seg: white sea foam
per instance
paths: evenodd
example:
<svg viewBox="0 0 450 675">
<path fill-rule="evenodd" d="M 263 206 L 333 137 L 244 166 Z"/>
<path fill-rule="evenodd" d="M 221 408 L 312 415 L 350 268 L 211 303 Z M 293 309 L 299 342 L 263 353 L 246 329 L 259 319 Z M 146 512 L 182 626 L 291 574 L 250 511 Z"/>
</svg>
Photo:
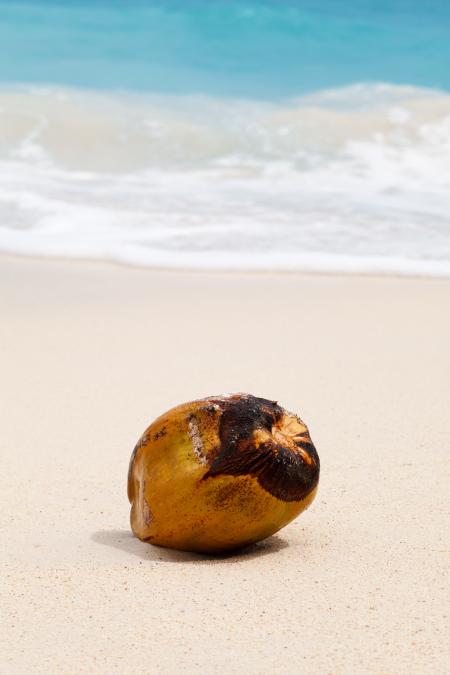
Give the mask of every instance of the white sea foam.
<svg viewBox="0 0 450 675">
<path fill-rule="evenodd" d="M 441 92 L 388 85 L 357 85 L 279 103 L 190 97 L 167 97 L 103 94 L 50 88 L 0 89 L 0 250 L 14 253 L 104 259 L 140 265 L 211 269 L 275 269 L 450 275 L 450 95 Z"/>
</svg>

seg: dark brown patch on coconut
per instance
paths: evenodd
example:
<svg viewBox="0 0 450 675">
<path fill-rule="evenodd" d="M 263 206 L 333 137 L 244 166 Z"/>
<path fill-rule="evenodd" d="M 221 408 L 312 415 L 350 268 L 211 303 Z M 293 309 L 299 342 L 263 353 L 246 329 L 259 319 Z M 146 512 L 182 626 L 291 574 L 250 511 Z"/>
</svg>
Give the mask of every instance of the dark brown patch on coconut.
<svg viewBox="0 0 450 675">
<path fill-rule="evenodd" d="M 132 502 L 134 498 L 133 472 L 133 467 L 136 456 L 139 447 L 140 446 L 136 445 L 133 450 L 130 460 L 129 464 L 127 482 L 127 492 L 129 501 Z"/>
<path fill-rule="evenodd" d="M 155 441 L 159 440 L 159 439 L 164 437 L 167 433 L 167 429 L 166 426 L 163 426 L 158 432 L 154 434 L 153 439 Z"/>
<path fill-rule="evenodd" d="M 220 446 L 212 458 L 209 470 L 205 475 L 204 479 L 222 474 L 229 475 L 250 475 L 256 478 L 263 489 L 282 501 L 301 501 L 317 486 L 320 468 L 319 457 L 307 432 L 300 435 L 295 442 L 287 438 L 285 445 L 278 440 L 269 438 L 261 444 L 253 435 L 259 429 L 271 433 L 273 429 L 287 413 L 276 402 L 243 394 L 224 398 L 210 399 L 220 407 L 222 411 L 219 429 Z"/>
</svg>

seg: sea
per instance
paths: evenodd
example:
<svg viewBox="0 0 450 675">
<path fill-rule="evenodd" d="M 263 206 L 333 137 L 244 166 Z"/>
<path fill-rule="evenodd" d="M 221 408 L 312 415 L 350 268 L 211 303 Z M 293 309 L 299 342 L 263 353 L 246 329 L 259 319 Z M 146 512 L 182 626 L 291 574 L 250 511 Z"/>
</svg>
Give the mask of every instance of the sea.
<svg viewBox="0 0 450 675">
<path fill-rule="evenodd" d="M 102 260 L 150 267 L 219 270 L 274 270 L 450 276 L 450 0 L 70 0 L 0 0 L 0 253 Z"/>
</svg>

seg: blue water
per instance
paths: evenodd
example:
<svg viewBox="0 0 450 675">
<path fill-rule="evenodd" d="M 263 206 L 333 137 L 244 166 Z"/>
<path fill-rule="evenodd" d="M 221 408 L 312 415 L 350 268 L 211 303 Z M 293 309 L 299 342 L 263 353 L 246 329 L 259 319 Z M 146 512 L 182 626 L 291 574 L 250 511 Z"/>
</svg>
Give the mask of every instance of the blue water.
<svg viewBox="0 0 450 675">
<path fill-rule="evenodd" d="M 450 275 L 450 0 L 235 0 L 89 0 L 0 1 L 0 252 L 114 260 L 140 265 L 199 268 L 279 269 Z"/>
<path fill-rule="evenodd" d="M 203 0 L 108 0 L 36 1 L 4 0 L 0 4 L 0 82 L 61 84 L 79 87 L 179 93 L 205 93 L 216 95 L 273 98 L 360 82 L 381 81 L 450 90 L 450 2 L 446 0 L 258 0 L 235 1 Z"/>
</svg>

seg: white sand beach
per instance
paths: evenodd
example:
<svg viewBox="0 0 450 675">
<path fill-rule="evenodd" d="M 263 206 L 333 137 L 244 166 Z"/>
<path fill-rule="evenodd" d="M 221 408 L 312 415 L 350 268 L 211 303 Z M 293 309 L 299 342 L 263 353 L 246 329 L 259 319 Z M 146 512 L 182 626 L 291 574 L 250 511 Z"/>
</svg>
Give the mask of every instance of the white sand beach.
<svg viewBox="0 0 450 675">
<path fill-rule="evenodd" d="M 0 673 L 102 673 L 313 674 L 334 673 L 445 673 L 448 665 L 446 609 L 447 566 L 446 467 L 450 443 L 450 280 L 280 274 L 225 274 L 162 272 L 100 264 L 1 257 L 0 262 L 0 414 L 2 571 Z M 129 457 L 136 441 L 150 421 L 175 404 L 203 396 L 240 390 L 270 398 L 299 413 L 308 425 L 322 462 L 319 494 L 309 510 L 275 536 L 241 553 L 214 557 L 177 552 L 140 543 L 130 533 L 126 481 Z"/>
</svg>

